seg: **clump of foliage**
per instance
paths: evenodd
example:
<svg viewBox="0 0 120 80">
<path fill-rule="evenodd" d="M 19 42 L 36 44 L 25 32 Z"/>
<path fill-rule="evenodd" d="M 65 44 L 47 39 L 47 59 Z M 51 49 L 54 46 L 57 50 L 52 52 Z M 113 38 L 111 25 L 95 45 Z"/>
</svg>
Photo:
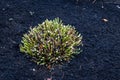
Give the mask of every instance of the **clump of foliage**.
<svg viewBox="0 0 120 80">
<path fill-rule="evenodd" d="M 80 53 L 80 48 L 77 48 L 82 44 L 81 39 L 82 41 L 82 36 L 74 29 L 76 28 L 70 25 L 64 25 L 60 19 L 58 18 L 53 19 L 55 20 L 44 20 L 46 21 L 41 24 L 37 24 L 39 25 L 33 28 L 30 28 L 30 31 L 23 36 L 22 39 L 20 46 L 20 51 L 25 53 L 31 56 L 34 61 L 35 62 L 40 65 L 51 66 L 55 65 L 56 63 L 60 63 L 64 61 L 68 61 L 76 54 Z"/>
</svg>

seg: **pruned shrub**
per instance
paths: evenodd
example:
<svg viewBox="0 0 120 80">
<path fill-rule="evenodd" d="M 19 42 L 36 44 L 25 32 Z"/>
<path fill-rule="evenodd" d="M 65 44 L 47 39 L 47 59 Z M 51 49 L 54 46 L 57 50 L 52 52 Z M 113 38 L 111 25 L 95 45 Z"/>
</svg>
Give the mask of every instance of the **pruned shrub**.
<svg viewBox="0 0 120 80">
<path fill-rule="evenodd" d="M 68 61 L 75 55 L 73 54 L 78 54 L 80 53 L 80 49 L 79 46 L 82 45 L 81 39 L 82 41 L 82 36 L 76 31 L 75 27 L 74 27 L 70 25 L 64 25 L 60 19 L 58 18 L 53 19 L 55 20 L 44 20 L 46 21 L 41 24 L 37 24 L 39 25 L 34 27 L 35 28 L 29 28 L 31 29 L 27 33 L 23 35 L 20 46 L 20 51 L 25 53 L 32 57 L 33 61 L 40 65 L 51 66 L 56 65 L 54 64 L 65 62 L 63 61 Z"/>
</svg>

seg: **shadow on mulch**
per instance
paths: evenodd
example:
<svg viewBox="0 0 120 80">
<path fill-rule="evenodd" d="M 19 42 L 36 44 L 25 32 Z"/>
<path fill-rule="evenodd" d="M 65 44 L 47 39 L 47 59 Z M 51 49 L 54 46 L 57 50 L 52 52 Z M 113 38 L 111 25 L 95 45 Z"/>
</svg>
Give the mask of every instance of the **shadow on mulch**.
<svg viewBox="0 0 120 80">
<path fill-rule="evenodd" d="M 52 80 L 119 80 L 120 78 L 120 11 L 119 7 L 120 5 L 116 4 L 104 4 L 104 8 L 101 8 L 101 4 L 99 3 L 92 4 L 88 2 L 82 2 L 77 5 L 71 1 L 65 0 L 21 0 L 23 1 L 15 0 L 1 0 L 0 5 L 0 80 L 44 80 L 52 76 Z M 55 67 L 51 74 L 46 68 L 45 68 L 41 66 L 38 66 L 34 63 L 30 61 L 30 59 L 23 54 L 19 52 L 19 46 L 21 39 L 22 35 L 28 30 L 30 26 L 33 26 L 44 21 L 46 18 L 51 19 L 57 18 L 55 17 L 60 17 L 63 21 L 65 24 L 69 24 L 74 25 L 79 32 L 83 35 L 83 42 L 84 44 L 82 53 L 78 55 L 69 63 L 64 64 L 62 67 Z M 103 21 L 105 20 L 109 20 L 107 22 Z"/>
</svg>

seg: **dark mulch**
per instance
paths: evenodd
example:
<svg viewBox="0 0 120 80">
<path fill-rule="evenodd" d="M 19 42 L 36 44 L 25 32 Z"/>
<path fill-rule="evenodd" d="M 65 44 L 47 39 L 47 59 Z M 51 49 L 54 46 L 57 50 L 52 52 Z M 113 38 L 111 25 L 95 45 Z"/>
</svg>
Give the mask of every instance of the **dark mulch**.
<svg viewBox="0 0 120 80">
<path fill-rule="evenodd" d="M 120 80 L 120 5 L 116 4 L 104 4 L 104 8 L 101 8 L 101 2 L 97 2 L 93 4 L 89 2 L 81 2 L 77 5 L 71 0 L 0 0 L 0 80 L 44 80 L 48 78 L 52 77 L 52 80 Z M 31 62 L 29 58 L 25 55 L 19 52 L 19 46 L 21 39 L 22 35 L 30 28 L 28 27 L 36 25 L 39 23 L 43 22 L 46 18 L 51 19 L 57 18 L 55 17 L 60 17 L 63 21 L 65 24 L 69 24 L 74 25 L 79 32 L 83 35 L 83 52 L 75 57 L 71 62 L 67 63 L 66 63 L 62 66 L 56 67 L 51 72 L 44 67 L 42 66 L 37 66 L 35 63 Z M 108 19 L 108 22 L 105 22 L 101 19 L 105 19 L 103 18 Z"/>
</svg>

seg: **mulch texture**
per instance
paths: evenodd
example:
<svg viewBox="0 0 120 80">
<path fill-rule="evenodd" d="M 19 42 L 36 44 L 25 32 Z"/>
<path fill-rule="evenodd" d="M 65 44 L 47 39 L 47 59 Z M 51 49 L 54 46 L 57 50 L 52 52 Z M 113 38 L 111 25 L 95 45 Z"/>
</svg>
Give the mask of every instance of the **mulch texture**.
<svg viewBox="0 0 120 80">
<path fill-rule="evenodd" d="M 90 2 L 84 1 L 77 4 L 72 0 L 1 0 L 0 3 L 0 80 L 51 80 L 104 80 L 119 80 L 120 78 L 120 5 L 111 3 L 109 4 L 104 4 L 104 8 L 101 8 L 101 2 L 95 2 L 97 3 L 93 4 Z M 56 66 L 51 72 L 48 70 L 43 66 L 38 66 L 29 59 L 29 57 L 19 52 L 19 46 L 21 39 L 22 35 L 28 31 L 30 26 L 34 26 L 38 24 L 38 23 L 42 23 L 45 19 L 53 19 L 57 17 L 58 17 L 62 19 L 65 24 L 69 24 L 75 26 L 78 32 L 79 31 L 83 36 L 83 42 L 84 46 L 82 48 L 83 52 L 80 54 L 76 56 L 70 62 L 66 63 L 61 66 Z"/>
</svg>

